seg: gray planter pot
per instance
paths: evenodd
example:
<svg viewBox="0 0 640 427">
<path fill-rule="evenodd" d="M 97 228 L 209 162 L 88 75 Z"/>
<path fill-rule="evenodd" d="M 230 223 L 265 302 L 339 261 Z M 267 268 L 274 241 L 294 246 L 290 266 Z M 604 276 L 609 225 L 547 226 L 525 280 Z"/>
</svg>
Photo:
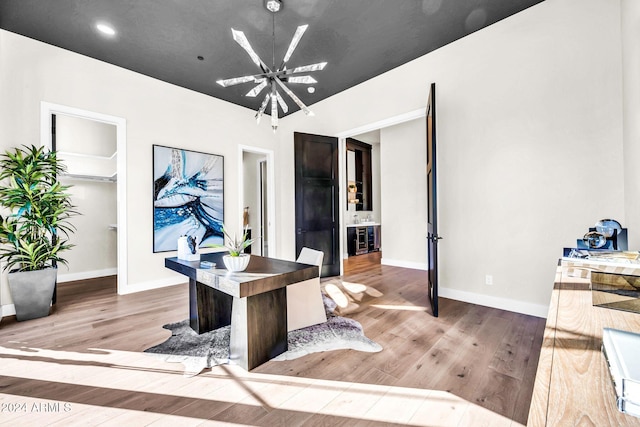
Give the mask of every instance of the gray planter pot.
<svg viewBox="0 0 640 427">
<path fill-rule="evenodd" d="M 16 312 L 16 317 L 18 321 L 33 319 L 48 316 L 57 279 L 57 268 L 49 268 L 41 270 L 20 272 L 10 272 L 8 275 L 8 281 Z"/>
</svg>

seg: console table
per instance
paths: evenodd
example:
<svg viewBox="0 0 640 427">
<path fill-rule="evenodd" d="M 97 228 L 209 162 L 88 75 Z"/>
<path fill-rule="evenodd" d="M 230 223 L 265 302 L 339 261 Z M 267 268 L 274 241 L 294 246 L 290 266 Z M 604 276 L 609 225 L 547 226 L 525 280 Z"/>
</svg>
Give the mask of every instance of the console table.
<svg viewBox="0 0 640 427">
<path fill-rule="evenodd" d="M 589 277 L 569 277 L 562 265 L 558 267 L 538 365 L 527 426 L 569 426 L 580 425 L 603 426 L 640 426 L 640 419 L 620 412 L 616 409 L 614 390 L 601 349 L 603 328 L 608 327 L 640 333 L 640 314 L 596 306 L 592 306 L 592 296 Z"/>
<path fill-rule="evenodd" d="M 165 259 L 165 267 L 189 277 L 190 323 L 193 330 L 200 334 L 231 324 L 230 358 L 232 362 L 250 370 L 280 354 L 287 350 L 287 309 L 286 286 L 292 284 L 319 277 L 319 270 L 317 266 L 252 255 L 247 268 L 244 272 L 230 273 L 225 268 L 221 257 L 227 253 L 202 254 L 200 261 L 184 261 L 174 257 Z M 201 261 L 216 262 L 217 268 L 207 269 L 200 268 Z"/>
</svg>

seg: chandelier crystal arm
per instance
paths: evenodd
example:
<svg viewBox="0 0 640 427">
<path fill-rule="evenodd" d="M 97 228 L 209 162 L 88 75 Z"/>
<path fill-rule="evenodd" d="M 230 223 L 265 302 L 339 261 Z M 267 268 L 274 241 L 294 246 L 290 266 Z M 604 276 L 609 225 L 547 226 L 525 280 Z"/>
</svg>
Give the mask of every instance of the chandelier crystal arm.
<svg viewBox="0 0 640 427">
<path fill-rule="evenodd" d="M 236 30 L 232 28 L 232 32 L 234 40 L 247 52 L 254 63 L 265 71 L 270 72 L 270 68 L 263 62 L 253 49 L 245 36 L 244 32 Z"/>
<path fill-rule="evenodd" d="M 298 26 L 286 53 L 284 57 L 281 65 L 278 69 L 283 69 L 285 65 L 288 61 L 294 52 L 298 44 L 308 27 L 308 25 L 301 25 L 303 26 Z"/>
<path fill-rule="evenodd" d="M 279 92 L 276 91 L 277 99 L 278 103 L 285 114 L 288 113 L 289 108 L 288 107 L 288 106 Z"/>
<path fill-rule="evenodd" d="M 218 80 L 215 82 L 223 87 L 227 87 L 249 82 L 254 82 L 258 81 L 261 75 L 250 75 L 248 76 L 244 76 L 227 79 Z"/>
<path fill-rule="evenodd" d="M 314 115 L 312 111 L 282 82 L 279 78 L 275 78 L 274 80 L 291 99 L 300 107 L 305 114 L 305 115 L 312 116 Z"/>
<path fill-rule="evenodd" d="M 274 132 L 277 129 L 278 123 L 277 98 L 278 96 L 276 85 L 273 79 L 271 85 L 271 125 Z"/>
<path fill-rule="evenodd" d="M 311 76 L 305 75 L 307 76 L 292 76 L 287 78 L 286 81 L 287 83 L 304 84 L 314 84 L 318 82 Z"/>
<path fill-rule="evenodd" d="M 268 85 L 268 82 L 266 78 L 263 78 L 259 84 L 246 94 L 247 97 L 255 97 L 261 93 L 264 88 Z"/>
<path fill-rule="evenodd" d="M 267 93 L 263 101 L 259 110 L 258 111 L 255 116 L 258 125 L 260 122 L 260 120 L 268 104 L 268 102 L 270 98 L 270 93 Z"/>
<path fill-rule="evenodd" d="M 319 62 L 321 63 L 317 63 L 299 67 L 297 67 L 291 70 L 287 70 L 287 74 L 291 74 L 307 72 L 311 72 L 321 70 L 323 70 L 327 64 L 327 62 Z"/>
</svg>

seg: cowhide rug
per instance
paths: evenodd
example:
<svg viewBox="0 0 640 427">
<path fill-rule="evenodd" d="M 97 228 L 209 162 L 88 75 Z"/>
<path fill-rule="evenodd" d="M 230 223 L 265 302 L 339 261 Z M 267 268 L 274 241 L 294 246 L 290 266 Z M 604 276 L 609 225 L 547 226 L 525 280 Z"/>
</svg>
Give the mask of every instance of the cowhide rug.
<svg viewBox="0 0 640 427">
<path fill-rule="evenodd" d="M 188 319 L 177 323 L 167 324 L 162 327 L 172 332 L 172 336 L 164 342 L 144 351 L 165 361 L 182 363 L 185 367 L 185 375 L 192 376 L 199 374 L 203 369 L 229 363 L 230 326 L 226 326 L 210 332 L 198 335 L 190 328 Z M 355 320 L 338 316 L 333 312 L 337 305 L 332 300 L 323 296 L 327 312 L 328 322 L 288 332 L 288 351 L 273 359 L 278 361 L 295 359 L 312 353 L 342 349 L 351 349 L 366 352 L 378 352 L 382 350 L 381 346 L 365 336 L 361 324 Z"/>
</svg>

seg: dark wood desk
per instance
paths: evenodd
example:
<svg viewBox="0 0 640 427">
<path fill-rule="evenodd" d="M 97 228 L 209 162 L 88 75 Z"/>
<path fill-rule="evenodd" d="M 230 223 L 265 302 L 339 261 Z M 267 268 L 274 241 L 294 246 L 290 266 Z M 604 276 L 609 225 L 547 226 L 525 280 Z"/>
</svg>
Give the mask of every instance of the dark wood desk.
<svg viewBox="0 0 640 427">
<path fill-rule="evenodd" d="M 286 286 L 319 276 L 317 266 L 252 255 L 247 270 L 239 273 L 228 273 L 221 258 L 227 253 L 214 253 L 201 255 L 201 261 L 208 261 L 218 264 L 216 269 L 200 269 L 200 261 L 191 262 L 180 260 L 175 257 L 165 259 L 165 267 L 189 277 L 190 315 L 190 325 L 198 335 L 231 324 L 231 358 L 232 362 L 250 370 L 280 354 L 287 350 L 287 311 Z"/>
</svg>

